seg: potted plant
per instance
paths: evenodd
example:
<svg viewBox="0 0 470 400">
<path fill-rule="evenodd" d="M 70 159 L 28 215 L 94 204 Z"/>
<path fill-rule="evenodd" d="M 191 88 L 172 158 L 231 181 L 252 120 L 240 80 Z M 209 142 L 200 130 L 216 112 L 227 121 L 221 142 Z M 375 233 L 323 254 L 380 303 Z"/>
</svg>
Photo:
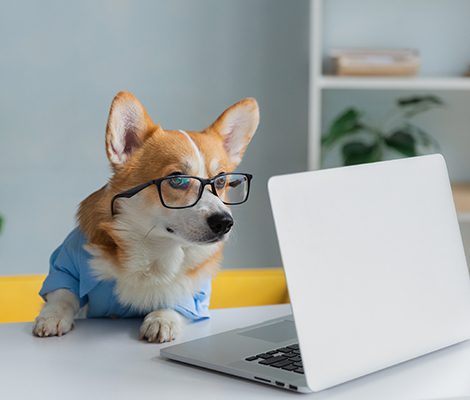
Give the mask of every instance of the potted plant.
<svg viewBox="0 0 470 400">
<path fill-rule="evenodd" d="M 435 139 L 412 121 L 414 117 L 430 110 L 443 106 L 444 102 L 437 96 L 428 95 L 426 96 L 415 96 L 397 99 L 397 110 L 391 114 L 389 119 L 379 126 L 372 126 L 365 121 L 364 113 L 353 107 L 347 109 L 335 118 L 328 130 L 322 137 L 322 154 L 325 155 L 337 146 L 341 146 L 341 156 L 344 165 L 350 165 L 380 161 L 384 159 L 386 152 L 390 150 L 398 155 L 407 157 L 439 151 L 439 145 Z"/>
</svg>

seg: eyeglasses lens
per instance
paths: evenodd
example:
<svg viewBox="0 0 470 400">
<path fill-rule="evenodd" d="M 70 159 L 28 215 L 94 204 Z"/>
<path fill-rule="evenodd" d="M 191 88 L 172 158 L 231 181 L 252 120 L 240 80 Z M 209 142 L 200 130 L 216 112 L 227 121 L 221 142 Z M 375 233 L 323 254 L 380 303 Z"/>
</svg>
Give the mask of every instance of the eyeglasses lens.
<svg viewBox="0 0 470 400">
<path fill-rule="evenodd" d="M 194 205 L 198 200 L 201 183 L 199 180 L 193 178 L 181 176 L 174 176 L 163 180 L 161 183 L 161 192 L 162 200 L 166 206 L 179 208 L 180 207 L 186 207 Z"/>
<path fill-rule="evenodd" d="M 214 184 L 217 194 L 226 204 L 236 204 L 241 203 L 245 201 L 248 195 L 248 191 L 249 185 L 247 177 L 245 175 L 237 174 L 226 174 L 215 179 Z"/>
</svg>

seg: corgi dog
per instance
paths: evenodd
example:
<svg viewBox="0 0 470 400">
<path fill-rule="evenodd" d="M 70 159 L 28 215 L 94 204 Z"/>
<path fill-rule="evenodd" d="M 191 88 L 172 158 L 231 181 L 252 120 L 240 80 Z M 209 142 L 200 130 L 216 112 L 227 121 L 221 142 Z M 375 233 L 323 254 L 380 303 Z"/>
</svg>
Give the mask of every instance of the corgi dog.
<svg viewBox="0 0 470 400">
<path fill-rule="evenodd" d="M 207 317 L 211 278 L 219 268 L 223 247 L 233 224 L 233 219 L 229 206 L 243 203 L 248 197 L 251 175 L 235 172 L 259 124 L 259 111 L 256 99 L 246 98 L 229 107 L 207 128 L 201 131 L 166 130 L 154 123 L 139 100 L 130 92 L 120 92 L 113 98 L 106 129 L 106 153 L 112 168 L 112 175 L 107 184 L 81 202 L 77 215 L 77 227 L 51 256 L 50 271 L 40 292 L 46 303 L 33 324 L 33 333 L 39 337 L 60 336 L 70 331 L 79 311 L 90 317 L 111 317 L 144 316 L 139 337 L 150 342 L 164 342 L 173 340 L 186 322 Z"/>
</svg>

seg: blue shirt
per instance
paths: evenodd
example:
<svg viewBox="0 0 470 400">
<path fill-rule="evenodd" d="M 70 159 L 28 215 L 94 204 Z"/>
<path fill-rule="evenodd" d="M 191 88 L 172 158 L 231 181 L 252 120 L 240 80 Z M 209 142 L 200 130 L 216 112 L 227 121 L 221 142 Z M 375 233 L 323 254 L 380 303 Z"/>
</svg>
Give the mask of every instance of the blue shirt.
<svg viewBox="0 0 470 400">
<path fill-rule="evenodd" d="M 77 226 L 67 237 L 64 241 L 51 255 L 49 273 L 44 282 L 39 294 L 44 298 L 46 294 L 58 289 L 67 289 L 76 295 L 80 302 L 80 307 L 88 305 L 87 317 L 121 317 L 121 318 L 142 316 L 155 309 L 139 311 L 131 306 L 121 305 L 114 291 L 115 280 L 100 280 L 93 275 L 89 265 L 92 256 L 82 247 L 88 242 L 86 238 Z M 209 278 L 196 293 L 181 300 L 173 309 L 192 321 L 196 321 L 209 318 L 208 308 L 210 298 L 211 282 Z"/>
</svg>

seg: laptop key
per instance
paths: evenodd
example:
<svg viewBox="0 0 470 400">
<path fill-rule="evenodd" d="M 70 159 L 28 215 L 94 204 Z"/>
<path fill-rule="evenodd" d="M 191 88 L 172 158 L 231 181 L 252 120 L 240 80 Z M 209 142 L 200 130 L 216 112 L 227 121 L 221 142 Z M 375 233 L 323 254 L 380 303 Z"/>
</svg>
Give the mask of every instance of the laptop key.
<svg viewBox="0 0 470 400">
<path fill-rule="evenodd" d="M 256 356 L 252 356 L 250 357 L 245 358 L 246 361 L 253 361 L 259 358 Z"/>
<path fill-rule="evenodd" d="M 295 344 L 291 345 L 285 347 L 295 350 L 298 350 L 299 349 L 299 345 L 298 344 Z"/>
<path fill-rule="evenodd" d="M 263 360 L 259 362 L 259 364 L 268 365 L 270 365 L 280 361 L 284 361 L 287 360 L 286 357 L 280 356 L 276 356 L 266 359 Z"/>
<path fill-rule="evenodd" d="M 298 354 L 297 356 L 291 357 L 289 357 L 290 360 L 294 362 L 298 362 L 301 361 L 301 358 Z"/>
<path fill-rule="evenodd" d="M 270 365 L 272 367 L 280 368 L 291 364 L 293 363 L 289 360 L 283 360 L 285 361 L 280 361 Z"/>
<path fill-rule="evenodd" d="M 267 353 L 260 353 L 262 354 L 257 354 L 256 357 L 259 358 L 263 359 L 267 359 L 272 357 L 272 355 Z"/>
<path fill-rule="evenodd" d="M 303 365 L 301 361 L 299 362 L 295 362 L 292 364 L 298 367 L 303 367 Z"/>
<path fill-rule="evenodd" d="M 287 353 L 291 352 L 291 349 L 290 349 L 286 347 L 282 348 L 278 348 L 277 351 L 283 353 Z"/>
<path fill-rule="evenodd" d="M 287 365 L 283 367 L 281 367 L 281 369 L 289 371 L 293 371 L 293 370 L 297 369 L 297 366 L 293 365 L 294 364 L 291 364 Z"/>
<path fill-rule="evenodd" d="M 273 351 L 269 351 L 265 353 L 268 354 L 272 355 L 278 353 L 278 351 L 276 350 L 271 350 Z"/>
<path fill-rule="evenodd" d="M 289 358 L 297 356 L 295 353 L 291 352 L 287 353 L 282 354 L 284 355 L 284 356 Z"/>
<path fill-rule="evenodd" d="M 300 374 L 304 374 L 304 369 L 302 368 L 298 368 L 293 371 Z"/>
</svg>

